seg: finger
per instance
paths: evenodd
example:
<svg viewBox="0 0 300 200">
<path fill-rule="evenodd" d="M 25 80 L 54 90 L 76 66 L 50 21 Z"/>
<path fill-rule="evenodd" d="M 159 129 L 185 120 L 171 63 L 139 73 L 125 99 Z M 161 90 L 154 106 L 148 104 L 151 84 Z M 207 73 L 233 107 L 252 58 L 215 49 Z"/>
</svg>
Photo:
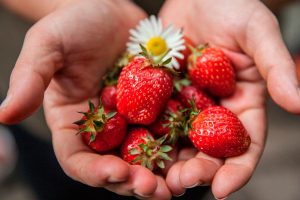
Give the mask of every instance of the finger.
<svg viewBox="0 0 300 200">
<path fill-rule="evenodd" d="M 169 170 L 173 165 L 175 163 L 179 160 L 188 160 L 194 157 L 198 152 L 198 150 L 192 147 L 180 149 L 179 153 L 178 151 L 178 147 L 173 147 L 173 149 L 170 153 L 169 151 L 169 157 L 173 160 L 171 161 L 165 161 L 165 168 L 161 170 L 163 175 L 167 175 L 167 174 Z"/>
<path fill-rule="evenodd" d="M 186 189 L 181 185 L 180 180 L 180 173 L 181 169 L 185 162 L 186 161 L 179 161 L 173 165 L 169 170 L 166 178 L 166 182 L 170 190 L 174 196 L 181 196 L 185 193 Z"/>
<path fill-rule="evenodd" d="M 269 92 L 274 101 L 282 107 L 291 112 L 300 113 L 300 90 L 296 75 L 295 66 L 289 53 L 282 40 L 279 27 L 275 17 L 266 8 L 261 11 L 254 14 L 251 20 L 248 24 L 246 31 L 247 33 L 245 42 L 240 46 L 243 46 L 246 52 L 253 57 L 258 68 L 262 76 L 267 82 Z"/>
<path fill-rule="evenodd" d="M 173 160 L 168 161 L 170 160 L 166 160 L 164 161 L 165 165 L 165 168 L 161 169 L 162 175 L 164 175 L 165 176 L 168 172 L 170 168 L 171 168 L 173 164 L 177 162 L 178 156 L 177 157 L 178 151 L 178 147 L 174 146 L 171 152 L 168 153 L 168 156 Z"/>
<path fill-rule="evenodd" d="M 144 167 L 136 165 L 132 165 L 134 166 L 130 166 L 131 172 L 131 174 L 127 181 L 121 182 L 122 183 L 111 184 L 105 188 L 109 190 L 121 195 L 131 196 L 135 196 L 139 199 L 149 199 L 153 200 L 157 199 L 158 200 L 169 199 L 171 198 L 171 194 L 163 178 L 159 176 L 156 176 L 150 171 Z"/>
<path fill-rule="evenodd" d="M 158 176 L 156 176 L 157 180 L 157 186 L 155 191 L 151 196 L 147 197 L 135 196 L 139 199 L 152 200 L 167 200 L 171 199 L 172 196 L 165 181 L 162 177 Z"/>
<path fill-rule="evenodd" d="M 27 33 L 21 53 L 17 61 L 14 69 L 11 75 L 8 93 L 6 99 L 2 104 L 0 108 L 0 122 L 8 124 L 15 123 L 25 118 L 34 112 L 42 103 L 44 92 L 54 74 L 62 65 L 62 55 L 54 39 L 49 35 L 34 27 Z"/>
<path fill-rule="evenodd" d="M 239 190 L 241 188 L 246 184 L 251 177 L 252 173 L 253 173 L 253 169 L 248 168 L 243 165 L 227 164 L 226 164 L 218 171 L 214 180 L 213 179 L 212 188 L 212 192 L 216 199 L 221 199 L 226 198 L 232 193 Z"/>
<path fill-rule="evenodd" d="M 129 166 L 130 172 L 130 174 L 127 180 L 123 182 L 113 184 L 109 184 L 106 188 L 109 190 L 121 195 L 132 196 L 134 195 L 143 198 L 148 197 L 152 197 L 154 194 L 158 186 L 157 178 L 151 171 L 144 167 L 137 165 L 131 165 L 133 166 Z"/>
<path fill-rule="evenodd" d="M 111 183 L 117 183 L 125 181 L 130 177 L 130 170 L 129 166 L 126 162 L 119 158 L 115 156 L 111 155 L 100 155 L 93 152 L 84 144 L 80 136 L 76 136 L 76 131 L 73 129 L 61 129 L 58 131 L 53 131 L 53 144 L 56 156 L 60 164 L 67 175 L 76 180 L 85 184 L 95 187 L 103 187 Z"/>
<path fill-rule="evenodd" d="M 245 54 L 240 52 L 232 51 L 222 48 L 222 49 L 224 52 L 230 59 L 236 71 L 236 75 L 237 81 L 244 81 L 255 82 L 261 80 L 262 80 L 262 78 L 257 68 L 254 64 L 254 62 L 252 58 Z"/>
<path fill-rule="evenodd" d="M 182 160 L 185 161 L 190 159 L 194 157 L 195 157 L 198 152 L 199 151 L 195 148 L 191 147 L 189 148 L 187 148 L 181 149 L 178 155 L 178 160 Z"/>
<path fill-rule="evenodd" d="M 237 82 L 236 87 L 236 89 L 233 95 L 228 98 L 225 98 L 220 101 L 221 105 L 227 108 L 237 115 L 238 115 L 249 109 L 256 108 L 260 108 L 264 110 L 266 98 L 266 87 L 263 81 L 259 81 L 257 82 Z"/>
<path fill-rule="evenodd" d="M 210 185 L 218 169 L 222 166 L 223 162 L 222 160 L 218 159 L 208 156 L 201 152 L 199 152 L 196 156 L 196 157 L 189 160 L 185 162 L 180 171 L 180 182 L 183 187 L 188 188 L 192 188 L 196 186 L 203 185 Z"/>
<path fill-rule="evenodd" d="M 216 198 L 221 199 L 227 197 L 232 193 L 239 190 L 241 188 L 248 182 L 252 175 L 262 153 L 262 149 L 263 149 L 260 145 L 253 142 L 250 146 L 247 153 L 240 156 L 227 159 L 225 163 L 217 172 L 214 178 L 212 185 L 212 192 Z"/>
<path fill-rule="evenodd" d="M 165 180 L 162 177 L 158 176 L 157 177 L 157 181 L 158 185 L 155 192 L 154 193 L 153 198 L 149 198 L 151 199 L 156 200 L 167 200 L 171 199 L 172 195 L 167 185 Z"/>
<path fill-rule="evenodd" d="M 230 60 L 234 66 L 238 71 L 249 67 L 250 66 L 254 65 L 253 59 L 252 59 L 247 55 L 241 52 L 233 51 L 221 47 L 222 50 L 225 54 Z"/>
<path fill-rule="evenodd" d="M 244 125 L 249 134 L 251 138 L 251 144 L 247 152 L 240 156 L 226 159 L 225 164 L 219 169 L 214 178 L 212 185 L 212 191 L 216 198 L 220 199 L 228 196 L 232 193 L 238 190 L 246 184 L 251 177 L 254 171 L 263 151 L 265 143 L 266 135 L 266 116 L 265 111 L 263 107 L 254 107 L 241 111 L 238 116 Z"/>
</svg>

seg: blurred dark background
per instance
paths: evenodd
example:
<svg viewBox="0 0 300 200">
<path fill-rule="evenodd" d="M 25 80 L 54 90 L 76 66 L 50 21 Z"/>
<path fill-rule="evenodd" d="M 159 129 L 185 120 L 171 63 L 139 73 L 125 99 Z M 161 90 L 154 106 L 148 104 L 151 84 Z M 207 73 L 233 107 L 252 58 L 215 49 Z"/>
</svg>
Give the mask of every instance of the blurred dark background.
<svg viewBox="0 0 300 200">
<path fill-rule="evenodd" d="M 300 117 L 286 112 L 273 103 L 269 98 L 267 106 L 269 127 L 268 132 L 268 138 L 265 151 L 254 175 L 248 184 L 244 188 L 232 195 L 229 199 L 246 200 L 296 200 L 300 199 L 300 130 Z M 51 137 L 45 123 L 40 121 L 43 119 L 42 110 L 17 126 L 9 127 L 10 130 L 0 125 L 0 140 L 3 135 L 12 136 L 8 141 L 15 141 L 15 148 L 10 151 L 12 157 L 11 164 L 8 168 L 0 168 L 0 200 L 38 200 L 39 192 L 33 189 L 32 183 L 37 183 L 44 186 L 34 185 L 35 188 L 45 189 L 45 187 L 58 187 L 68 185 L 69 181 L 62 181 L 55 175 L 48 171 L 40 171 L 40 177 L 34 177 L 29 175 L 39 170 L 40 167 L 35 163 L 40 163 L 58 171 L 61 176 L 65 176 L 57 166 L 52 150 L 51 144 L 43 141 Z M 9 76 L 20 51 L 26 32 L 30 27 L 32 23 L 12 13 L 0 6 L 0 99 L 4 99 L 9 83 Z M 265 2 L 274 12 L 278 18 L 280 23 L 284 39 L 290 51 L 297 61 L 300 54 L 300 2 L 296 1 L 286 4 L 282 1 L 270 1 Z M 34 130 L 38 133 L 46 133 L 30 136 L 25 131 L 29 129 Z M 59 185 L 47 185 L 47 178 L 58 179 L 54 181 Z M 148 12 L 153 13 L 157 12 L 157 8 L 150 6 Z M 36 146 L 29 141 L 34 140 L 39 141 L 40 146 Z M 137 0 L 138 3 L 149 4 L 150 1 Z M 210 193 L 202 199 L 213 199 Z M 48 199 L 56 199 L 50 193 Z M 38 160 L 41 162 L 36 162 L 32 160 Z M 56 163 L 52 165 L 48 163 Z M 41 177 L 45 177 L 44 181 Z"/>
</svg>

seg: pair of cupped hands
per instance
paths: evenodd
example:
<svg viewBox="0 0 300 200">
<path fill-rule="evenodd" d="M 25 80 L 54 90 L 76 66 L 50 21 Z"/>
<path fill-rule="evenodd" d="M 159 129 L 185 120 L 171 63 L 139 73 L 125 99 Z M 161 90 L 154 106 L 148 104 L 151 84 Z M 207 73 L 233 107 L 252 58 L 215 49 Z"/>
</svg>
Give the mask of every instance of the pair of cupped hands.
<svg viewBox="0 0 300 200">
<path fill-rule="evenodd" d="M 166 1 L 159 14 L 165 25 L 172 23 L 175 27 L 184 29 L 184 34 L 193 40 L 196 44 L 205 43 L 222 48 L 234 63 L 237 75 L 237 89 L 232 97 L 222 100 L 221 104 L 236 113 L 246 128 L 252 140 L 249 150 L 243 155 L 222 160 L 210 157 L 193 149 L 183 149 L 173 153 L 173 162 L 162 176 L 156 175 L 144 167 L 130 165 L 118 157 L 111 155 L 100 155 L 93 152 L 83 143 L 80 137 L 76 137 L 77 126 L 71 124 L 81 117 L 77 112 L 87 110 L 87 100 L 98 101 L 101 81 L 104 74 L 122 52 L 128 39 L 130 29 L 146 16 L 145 12 L 128 0 L 74 0 L 63 4 L 54 11 L 37 22 L 27 33 L 23 47 L 11 76 L 11 80 L 7 97 L 0 108 L 0 122 L 6 124 L 15 123 L 29 116 L 43 104 L 47 122 L 51 130 L 54 148 L 58 161 L 67 175 L 76 180 L 91 186 L 102 187 L 121 195 L 131 195 L 143 199 L 170 199 L 172 195 L 182 195 L 186 189 L 200 185 L 211 185 L 214 196 L 219 199 L 226 197 L 244 186 L 251 177 L 263 151 L 266 137 L 266 87 L 275 102 L 290 112 L 300 113 L 300 92 L 293 62 L 282 40 L 277 21 L 273 14 L 258 0 L 236 0 L 191 0 L 187 1 L 177 0 Z"/>
</svg>

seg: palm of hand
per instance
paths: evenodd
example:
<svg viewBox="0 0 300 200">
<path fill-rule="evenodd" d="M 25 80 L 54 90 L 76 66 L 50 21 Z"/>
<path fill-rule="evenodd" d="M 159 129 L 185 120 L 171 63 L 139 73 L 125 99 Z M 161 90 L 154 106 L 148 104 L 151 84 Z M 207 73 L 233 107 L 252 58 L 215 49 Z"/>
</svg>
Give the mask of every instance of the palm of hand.
<svg viewBox="0 0 300 200">
<path fill-rule="evenodd" d="M 170 1 L 169 5 L 167 4 L 160 14 L 164 22 L 173 24 L 176 26 L 184 28 L 184 34 L 192 39 L 197 44 L 202 44 L 209 43 L 209 45 L 222 48 L 232 61 L 236 69 L 237 77 L 237 87 L 234 95 L 221 101 L 221 104 L 236 113 L 246 128 L 252 140 L 252 144 L 246 153 L 238 157 L 230 158 L 223 160 L 213 158 L 191 149 L 183 149 L 178 154 L 178 162 L 171 167 L 167 177 L 167 183 L 173 193 L 180 194 L 184 192 L 186 188 L 192 187 L 196 185 L 203 185 L 212 184 L 212 189 L 215 197 L 222 198 L 237 190 L 241 187 L 250 179 L 264 147 L 266 128 L 265 103 L 265 86 L 259 73 L 254 63 L 254 58 L 246 54 L 247 49 L 243 50 L 246 40 L 252 36 L 248 36 L 253 17 L 251 13 L 251 8 L 247 8 L 247 12 L 235 13 L 229 13 L 233 10 L 238 10 L 239 5 L 235 4 L 214 6 L 215 2 L 207 1 L 201 2 L 191 1 L 184 10 L 182 6 L 183 1 Z M 224 180 L 229 183 L 224 185 Z M 252 5 L 254 10 L 256 5 Z M 234 6 L 238 8 L 231 8 Z M 168 10 L 171 6 L 173 8 Z"/>
<path fill-rule="evenodd" d="M 75 112 L 87 110 L 87 100 L 93 100 L 97 103 L 102 78 L 107 68 L 111 66 L 122 51 L 128 38 L 128 30 L 146 15 L 129 1 L 120 1 L 116 6 L 116 2 L 108 1 L 90 0 L 92 1 L 73 1 L 39 21 L 27 34 L 22 52 L 19 58 L 12 76 L 15 82 L 12 80 L 11 92 L 14 97 L 1 114 L 11 113 L 12 105 L 18 105 L 21 110 L 17 113 L 21 113 L 18 119 L 24 118 L 32 113 L 41 103 L 44 96 L 44 106 L 46 119 L 52 133 L 54 149 L 58 160 L 67 175 L 78 181 L 94 187 L 104 187 L 116 193 L 124 195 L 159 196 L 163 199 L 168 199 L 171 195 L 163 179 L 140 166 L 130 166 L 124 161 L 116 156 L 108 155 L 101 156 L 93 152 L 75 135 L 77 127 L 71 124 L 82 116 Z M 14 102 L 17 94 L 24 99 L 24 105 Z M 15 88 L 24 92 L 19 93 L 15 92 Z M 25 102 L 31 102 L 31 104 L 25 105 Z M 31 73 L 25 72 L 30 68 Z M 136 15 L 132 16 L 133 11 Z"/>
<path fill-rule="evenodd" d="M 80 116 L 76 111 L 83 111 L 87 109 L 87 100 L 98 102 L 98 98 L 100 87 L 100 83 L 107 67 L 111 67 L 116 59 L 122 51 L 125 43 L 128 37 L 128 31 L 123 31 L 134 25 L 138 19 L 145 15 L 138 10 L 134 20 L 127 18 L 125 23 L 121 17 L 115 16 L 111 12 L 105 11 L 105 7 L 96 7 L 85 2 L 82 5 L 70 10 L 75 12 L 73 17 L 66 9 L 62 10 L 69 13 L 65 17 L 63 12 L 53 16 L 63 17 L 63 20 L 57 18 L 56 34 L 61 33 L 60 43 L 64 59 L 60 70 L 56 73 L 49 86 L 45 94 L 44 104 L 47 121 L 52 132 L 54 149 L 58 159 L 65 172 L 73 178 L 79 181 L 95 187 L 104 187 L 116 193 L 124 195 L 135 195 L 144 196 L 150 195 L 154 198 L 159 195 L 162 198 L 169 198 L 170 194 L 165 183 L 161 177 L 155 175 L 145 168 L 138 166 L 130 166 L 126 162 L 115 156 L 109 155 L 100 156 L 91 151 L 75 134 L 77 127 L 72 125 L 72 122 L 78 120 Z M 79 13 L 89 13 L 83 17 Z M 70 20 L 77 22 L 69 24 Z M 56 116 L 64 116 L 63 119 Z M 48 19 L 51 20 L 51 14 Z"/>
</svg>

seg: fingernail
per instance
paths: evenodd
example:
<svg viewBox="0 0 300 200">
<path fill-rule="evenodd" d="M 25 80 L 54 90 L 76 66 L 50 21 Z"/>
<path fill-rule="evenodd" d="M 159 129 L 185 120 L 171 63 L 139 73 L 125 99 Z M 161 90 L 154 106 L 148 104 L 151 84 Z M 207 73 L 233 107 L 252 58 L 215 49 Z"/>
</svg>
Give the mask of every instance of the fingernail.
<svg viewBox="0 0 300 200">
<path fill-rule="evenodd" d="M 203 183 L 202 182 L 198 182 L 193 185 L 189 186 L 185 186 L 185 188 L 190 189 L 190 188 L 194 188 L 194 187 L 203 185 Z"/>
<path fill-rule="evenodd" d="M 8 103 L 10 99 L 10 96 L 7 96 L 4 101 L 2 101 L 0 106 L 1 108 L 5 107 Z"/>
<path fill-rule="evenodd" d="M 217 200 L 224 200 L 228 198 L 229 197 L 226 197 L 222 198 L 214 198 Z"/>
<path fill-rule="evenodd" d="M 178 195 L 177 194 L 173 194 L 174 197 L 180 197 L 184 195 L 186 191 L 184 191 L 184 192 Z"/>
<path fill-rule="evenodd" d="M 122 179 L 114 177 L 109 177 L 107 181 L 110 183 L 118 183 L 123 182 L 127 179 Z"/>
<path fill-rule="evenodd" d="M 136 198 L 141 199 L 150 198 L 151 196 L 152 195 L 148 196 L 150 195 L 145 195 L 139 194 L 135 192 L 133 193 L 136 195 L 134 195 Z"/>
<path fill-rule="evenodd" d="M 134 193 L 136 197 L 144 198 L 148 198 L 152 196 L 152 194 L 147 194 L 149 195 L 138 193 L 140 192 L 133 191 L 133 193 Z"/>
<path fill-rule="evenodd" d="M 143 197 L 136 195 L 135 194 L 135 198 L 140 199 L 145 199 Z"/>
</svg>

